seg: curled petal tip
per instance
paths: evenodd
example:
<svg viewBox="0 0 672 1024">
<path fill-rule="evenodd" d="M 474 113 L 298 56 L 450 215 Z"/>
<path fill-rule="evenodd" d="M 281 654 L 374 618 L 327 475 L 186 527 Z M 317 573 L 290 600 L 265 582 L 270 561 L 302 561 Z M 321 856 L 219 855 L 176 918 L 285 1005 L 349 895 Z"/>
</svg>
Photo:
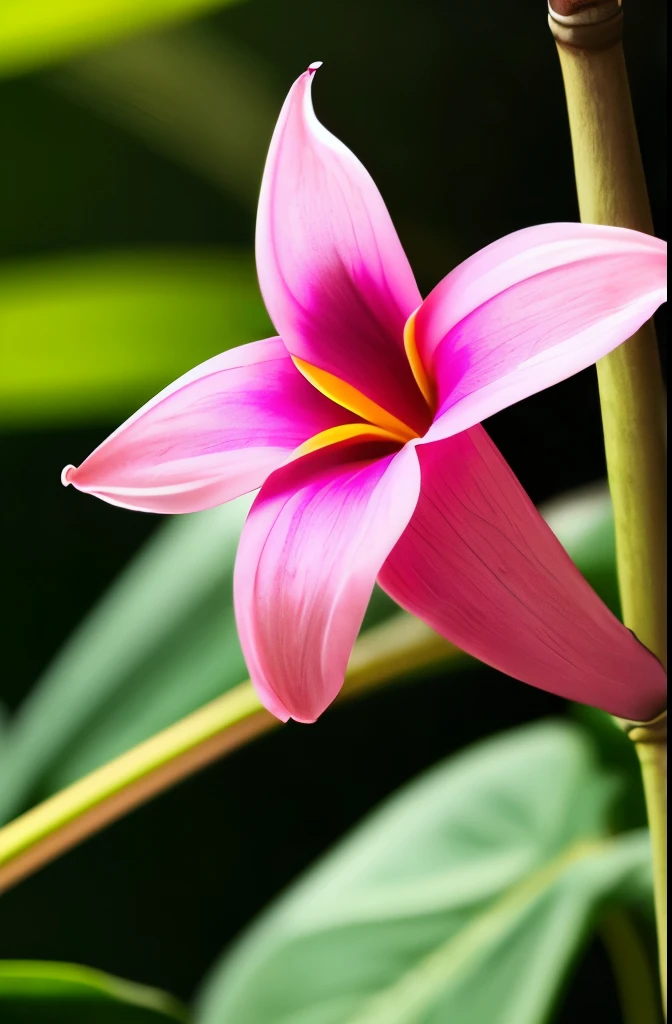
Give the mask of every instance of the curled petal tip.
<svg viewBox="0 0 672 1024">
<path fill-rule="evenodd" d="M 74 465 L 69 464 L 62 470 L 61 475 L 61 482 L 64 487 L 68 486 L 72 483 L 71 476 L 72 472 L 74 472 L 76 468 Z"/>
<path fill-rule="evenodd" d="M 311 76 L 322 66 L 323 62 L 321 61 L 315 61 L 308 66 L 307 71 Z"/>
</svg>

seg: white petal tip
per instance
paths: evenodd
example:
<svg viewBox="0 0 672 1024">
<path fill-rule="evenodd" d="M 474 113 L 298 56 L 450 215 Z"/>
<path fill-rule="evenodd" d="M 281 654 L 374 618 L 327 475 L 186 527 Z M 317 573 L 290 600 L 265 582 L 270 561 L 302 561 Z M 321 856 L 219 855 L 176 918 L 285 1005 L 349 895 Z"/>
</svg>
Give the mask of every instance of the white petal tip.
<svg viewBox="0 0 672 1024">
<path fill-rule="evenodd" d="M 61 477 L 61 482 L 64 487 L 66 487 L 72 483 L 70 477 L 71 473 L 77 468 L 73 465 L 68 465 L 62 470 Z"/>
<path fill-rule="evenodd" d="M 307 71 L 312 75 L 316 71 L 322 66 L 323 62 L 319 61 L 315 61 L 308 66 Z"/>
</svg>

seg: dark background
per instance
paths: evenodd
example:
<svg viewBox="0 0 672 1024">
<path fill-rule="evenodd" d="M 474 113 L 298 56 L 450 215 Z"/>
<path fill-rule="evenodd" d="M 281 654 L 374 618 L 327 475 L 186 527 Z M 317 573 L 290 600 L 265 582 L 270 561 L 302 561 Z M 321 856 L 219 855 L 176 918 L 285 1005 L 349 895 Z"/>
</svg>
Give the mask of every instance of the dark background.
<svg viewBox="0 0 672 1024">
<path fill-rule="evenodd" d="M 94 838 L 4 896 L 0 910 L 0 957 L 49 958 L 84 962 L 188 997 L 221 949 L 265 903 L 382 797 L 438 758 L 480 737 L 540 716 L 566 713 L 564 702 L 483 669 L 460 678 L 397 686 L 330 712 L 312 728 L 290 725 L 200 774 Z M 310 61 L 324 60 L 314 97 L 319 118 L 358 154 L 379 184 L 424 293 L 461 259 L 506 232 L 544 221 L 577 219 L 570 145 L 559 68 L 543 2 L 460 4 L 436 0 L 249 1 L 203 20 L 208 33 L 241 43 L 268 65 L 281 95 Z M 0 108 L 4 150 L 0 166 L 0 258 L 162 244 L 252 246 L 254 214 L 199 178 L 54 89 L 47 74 L 34 74 L 1 83 Z M 3 482 L 3 671 L 0 698 L 9 711 L 18 705 L 68 634 L 157 524 L 157 516 L 127 513 L 59 487 L 62 464 L 81 460 L 117 423 L 87 429 L 11 432 L 0 435 Z M 594 370 L 590 370 L 499 415 L 487 426 L 536 502 L 605 475 Z M 661 0 L 642 0 L 626 10 L 626 57 L 657 233 L 665 238 L 665 6 Z M 572 984 L 561 1020 L 619 1021 L 618 1008 L 605 997 L 606 962 L 597 943 Z"/>
</svg>

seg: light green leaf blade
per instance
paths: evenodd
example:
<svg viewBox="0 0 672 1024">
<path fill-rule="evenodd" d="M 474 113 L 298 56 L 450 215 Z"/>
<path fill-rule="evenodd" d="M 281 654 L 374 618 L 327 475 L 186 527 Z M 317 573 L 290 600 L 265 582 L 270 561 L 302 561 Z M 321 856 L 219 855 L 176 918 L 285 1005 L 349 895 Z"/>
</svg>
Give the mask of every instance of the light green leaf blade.
<svg viewBox="0 0 672 1024">
<path fill-rule="evenodd" d="M 64 256 L 16 265 L 0 266 L 0 428 L 122 418 L 172 380 L 201 361 L 228 348 L 273 334 L 259 292 L 252 257 L 246 253 L 177 251 Z"/>
<path fill-rule="evenodd" d="M 158 1024 L 162 1022 L 180 1022 L 186 1024 L 189 1018 L 186 1009 L 173 997 L 162 991 L 122 979 L 82 965 L 47 961 L 8 961 L 0 961 L 0 1018 L 4 1024 L 107 1024 Z"/>
<path fill-rule="evenodd" d="M 197 16 L 236 0 L 57 0 L 3 0 L 0 10 L 0 76 L 36 69 L 43 65 L 62 60 L 79 51 L 102 45 L 131 33 Z"/>
<path fill-rule="evenodd" d="M 582 731 L 568 723 L 546 722 L 483 742 L 432 770 L 394 796 L 285 895 L 214 970 L 198 1002 L 197 1024 L 406 1024 L 475 1024 L 540 1024 L 546 1019 L 593 919 L 604 904 L 638 897 L 650 885 L 648 840 L 644 833 L 608 836 L 607 813 L 612 791 L 611 780 L 600 772 Z"/>
<path fill-rule="evenodd" d="M 177 33 L 167 32 L 130 39 L 104 51 L 79 58 L 50 75 L 49 82 L 72 99 L 92 109 L 141 138 L 150 146 L 195 171 L 248 207 L 255 209 L 268 145 L 283 99 L 282 90 L 274 90 L 258 56 L 220 38 L 215 39 L 197 28 L 190 27 Z"/>
</svg>

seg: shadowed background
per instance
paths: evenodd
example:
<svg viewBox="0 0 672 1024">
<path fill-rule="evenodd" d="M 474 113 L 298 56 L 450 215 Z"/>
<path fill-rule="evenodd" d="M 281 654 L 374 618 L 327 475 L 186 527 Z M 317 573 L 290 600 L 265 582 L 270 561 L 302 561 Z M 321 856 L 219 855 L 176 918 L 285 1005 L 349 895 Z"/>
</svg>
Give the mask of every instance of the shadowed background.
<svg viewBox="0 0 672 1024">
<path fill-rule="evenodd" d="M 310 61 L 324 61 L 313 91 L 317 114 L 363 161 L 380 187 L 424 294 L 455 264 L 495 238 L 529 224 L 578 218 L 560 70 L 542 3 L 458 5 L 429 0 L 323 0 L 248 0 L 194 20 L 0 80 L 0 347 L 0 457 L 3 469 L 3 671 L 0 689 L 3 717 L 18 708 L 65 638 L 158 525 L 159 516 L 128 513 L 59 486 L 60 468 L 81 461 L 134 407 L 180 373 L 225 346 L 261 337 L 268 328 L 255 288 L 251 261 L 256 196 L 270 133 L 288 86 Z M 481 669 L 394 687 L 330 712 L 314 727 L 289 726 L 214 766 L 91 840 L 4 896 L 0 902 L 0 956 L 80 961 L 189 997 L 219 952 L 266 902 L 385 795 L 437 759 L 481 737 L 540 716 L 566 713 L 564 702 Z M 590 370 L 497 416 L 487 426 L 536 503 L 605 476 L 594 370 Z M 645 0 L 626 10 L 626 57 L 657 233 L 665 238 L 665 10 L 662 0 Z M 605 998 L 606 959 L 596 943 L 565 996 L 562 1020 L 618 1021 L 618 1009 Z M 59 298 L 84 280 L 106 314 L 99 319 Z M 658 320 L 661 343 L 667 329 L 663 313 Z"/>
</svg>

